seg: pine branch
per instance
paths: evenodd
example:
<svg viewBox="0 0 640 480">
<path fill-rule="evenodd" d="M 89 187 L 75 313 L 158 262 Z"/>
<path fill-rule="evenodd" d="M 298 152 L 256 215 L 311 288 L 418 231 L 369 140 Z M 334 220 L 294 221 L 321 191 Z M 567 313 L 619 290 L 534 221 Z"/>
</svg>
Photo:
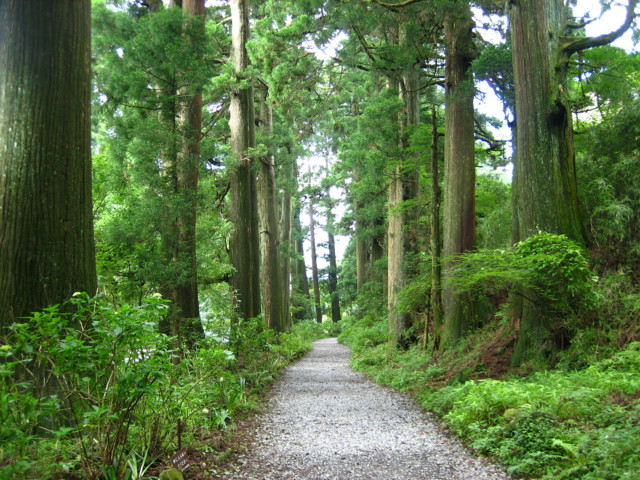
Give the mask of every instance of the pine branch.
<svg viewBox="0 0 640 480">
<path fill-rule="evenodd" d="M 423 0 L 406 0 L 403 2 L 397 3 L 395 4 L 391 3 L 387 3 L 380 0 L 373 0 L 374 2 L 375 3 L 381 6 L 386 8 L 393 9 L 405 7 L 414 3 L 418 3 L 422 1 Z"/>
<path fill-rule="evenodd" d="M 631 26 L 636 16 L 635 12 L 635 8 L 637 4 L 637 0 L 628 0 L 626 17 L 625 21 L 621 27 L 613 32 L 596 37 L 581 38 L 574 41 L 565 47 L 564 46 L 564 51 L 569 57 L 573 54 L 590 48 L 607 45 L 614 41 L 627 31 Z"/>
</svg>

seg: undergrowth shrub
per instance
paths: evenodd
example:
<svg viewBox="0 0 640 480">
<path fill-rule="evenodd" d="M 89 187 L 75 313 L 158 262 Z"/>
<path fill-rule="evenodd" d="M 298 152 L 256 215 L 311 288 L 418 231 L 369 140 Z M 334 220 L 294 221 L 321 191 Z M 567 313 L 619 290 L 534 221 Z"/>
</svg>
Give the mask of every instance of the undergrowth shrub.
<svg viewBox="0 0 640 480">
<path fill-rule="evenodd" d="M 473 446 L 486 454 L 496 456 L 509 467 L 510 473 L 534 476 L 534 478 L 630 478 L 627 473 L 640 470 L 640 447 L 631 440 L 638 430 L 638 421 L 640 390 L 640 343 L 634 343 L 609 359 L 598 362 L 583 370 L 569 372 L 560 370 L 540 372 L 525 377 L 508 380 L 481 380 L 446 386 L 436 391 L 424 389 L 417 397 L 424 406 L 441 414 L 444 420 L 453 431 L 470 441 Z"/>
<path fill-rule="evenodd" d="M 462 292 L 471 292 L 481 296 L 507 290 L 514 292 L 533 291 L 545 302 L 546 309 L 554 312 L 556 316 L 594 308 L 597 298 L 594 287 L 597 278 L 592 275 L 582 247 L 565 236 L 540 232 L 508 248 L 493 250 L 481 250 L 461 255 L 456 259 L 456 266 L 449 272 L 448 281 L 453 287 Z"/>
<path fill-rule="evenodd" d="M 388 338 L 387 324 L 386 319 L 372 314 L 366 314 L 361 318 L 347 318 L 342 320 L 342 332 L 338 338 L 342 342 L 347 343 L 356 353 L 362 349 L 372 347 L 386 343 Z"/>
<path fill-rule="evenodd" d="M 79 462 L 89 479 L 94 465 L 109 465 L 115 461 L 121 467 L 126 449 L 142 446 L 129 444 L 131 427 L 138 421 L 141 406 L 157 395 L 161 386 L 159 380 L 170 376 L 174 354 L 166 337 L 156 333 L 157 322 L 166 309 L 166 303 L 157 298 L 151 298 L 141 307 L 122 306 L 115 308 L 99 300 L 93 301 L 85 294 L 76 294 L 67 305 L 50 307 L 21 323 L 13 324 L 3 346 L 2 394 L 0 398 L 0 441 L 5 446 L 3 476 L 15 469 L 17 474 L 23 470 L 50 468 L 58 456 L 58 441 L 67 439 L 78 449 L 78 458 L 71 462 Z M 74 465 L 59 465 L 67 470 Z"/>
<path fill-rule="evenodd" d="M 278 337 L 258 319 L 240 323 L 236 329 L 237 341 L 231 344 L 217 337 L 207 337 L 195 351 L 177 350 L 176 339 L 157 333 L 157 324 L 167 310 L 167 303 L 157 296 L 145 300 L 141 306 L 111 305 L 99 297 L 92 299 L 85 294 L 77 294 L 66 304 L 49 308 L 13 325 L 5 338 L 0 338 L 0 479 L 61 477 L 93 479 L 142 478 L 142 474 L 159 456 L 165 459 L 176 450 L 178 443 L 193 445 L 212 431 L 226 429 L 237 414 L 251 409 L 257 392 L 272 379 L 282 367 L 311 348 L 311 340 L 325 336 L 328 329 L 305 324 L 295 327 L 293 332 Z"/>
</svg>

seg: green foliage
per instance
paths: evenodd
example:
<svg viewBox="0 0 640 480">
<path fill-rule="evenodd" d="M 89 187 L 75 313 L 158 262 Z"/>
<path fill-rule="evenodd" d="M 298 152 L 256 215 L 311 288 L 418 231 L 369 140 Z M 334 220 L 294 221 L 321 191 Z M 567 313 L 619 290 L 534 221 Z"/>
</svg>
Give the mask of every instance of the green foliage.
<svg viewBox="0 0 640 480">
<path fill-rule="evenodd" d="M 144 299 L 141 306 L 111 305 L 99 297 L 94 299 L 79 293 L 66 304 L 49 308 L 14 326 L 6 338 L 0 340 L 0 478 L 47 478 L 52 475 L 82 469 L 84 478 L 93 478 L 100 470 L 105 479 L 141 479 L 154 459 L 173 451 L 176 443 L 176 427 L 180 420 L 183 443 L 197 444 L 199 438 L 212 430 L 226 429 L 237 415 L 251 408 L 257 394 L 288 363 L 310 349 L 311 341 L 327 335 L 328 328 L 307 323 L 297 325 L 293 331 L 278 338 L 258 320 L 238 326 L 238 342 L 232 347 L 208 337 L 199 350 L 178 356 L 173 348 L 175 340 L 157 333 L 157 325 L 168 305 L 157 296 Z"/>
<path fill-rule="evenodd" d="M 577 140 L 577 149 L 582 152 L 578 157 L 580 193 L 589 231 L 593 240 L 594 252 L 600 268 L 611 269 L 621 265 L 636 265 L 640 258 L 640 225 L 637 214 L 637 206 L 640 201 L 640 170 L 638 160 L 640 153 L 637 148 L 638 124 L 640 120 L 638 113 L 638 103 L 632 100 L 623 104 L 617 114 L 598 125 L 591 126 L 585 135 Z"/>
<path fill-rule="evenodd" d="M 342 332 L 338 338 L 342 342 L 347 344 L 356 352 L 369 348 L 385 344 L 388 338 L 386 317 L 376 316 L 372 314 L 367 314 L 359 319 L 351 317 L 342 320 Z"/>
<path fill-rule="evenodd" d="M 570 372 L 560 370 L 535 373 L 525 378 L 501 381 L 497 380 L 470 381 L 460 385 L 446 386 L 437 391 L 424 390 L 419 396 L 424 406 L 442 414 L 446 423 L 484 453 L 497 456 L 508 465 L 511 473 L 532 475 L 538 478 L 620 478 L 637 469 L 640 463 L 637 447 L 630 438 L 637 434 L 638 394 L 640 390 L 640 343 L 635 343 L 611 358 L 594 364 L 585 370 Z"/>
<path fill-rule="evenodd" d="M 603 478 L 608 479 L 627 478 L 640 468 L 640 454 L 636 439 L 640 409 L 640 343 L 632 343 L 625 349 L 584 369 L 572 371 L 558 370 L 542 371 L 520 378 L 470 380 L 466 374 L 466 380 L 441 383 L 441 377 L 450 373 L 444 357 L 434 358 L 428 353 L 416 348 L 403 352 L 392 352 L 391 358 L 383 344 L 355 349 L 351 364 L 380 383 L 398 389 L 412 392 L 423 406 L 440 414 L 448 427 L 482 453 L 496 458 L 506 466 L 513 476 L 532 478 Z M 460 349 L 454 356 L 464 364 L 470 362 L 459 356 L 471 355 Z M 360 338 L 352 333 L 342 337 L 349 342 Z M 434 381 L 439 381 L 440 388 L 433 389 Z"/>
<path fill-rule="evenodd" d="M 544 300 L 547 311 L 556 315 L 584 311 L 594 306 L 597 299 L 594 289 L 595 276 L 591 273 L 582 248 L 564 236 L 541 232 L 509 248 L 496 250 L 481 250 L 459 256 L 449 278 L 452 285 L 462 291 L 472 291 L 478 294 L 494 293 L 508 289 L 518 292 L 533 291 Z"/>
<path fill-rule="evenodd" d="M 515 108 L 515 94 L 512 59 L 512 51 L 509 39 L 505 42 L 497 45 L 489 44 L 483 48 L 480 55 L 473 63 L 473 70 L 478 79 L 488 81 L 500 99 L 504 102 L 507 107 L 511 108 Z"/>
<path fill-rule="evenodd" d="M 198 207 L 198 269 L 204 296 L 210 296 L 209 285 L 215 291 L 216 285 L 230 270 L 226 256 L 226 247 L 230 226 L 220 215 L 219 208 L 214 208 L 212 199 L 223 195 L 226 181 L 221 172 L 199 163 L 199 196 L 195 200 L 189 191 L 176 192 L 178 154 L 194 132 L 183 131 L 182 125 L 176 118 L 192 93 L 203 89 L 209 105 L 202 112 L 207 131 L 213 134 L 201 142 L 199 162 L 208 157 L 220 162 L 228 150 L 213 141 L 218 128 L 227 128 L 225 122 L 216 123 L 216 103 L 230 85 L 210 85 L 207 80 L 216 75 L 219 63 L 214 61 L 228 45 L 226 29 L 215 21 L 208 22 L 206 29 L 202 29 L 198 19 L 184 17 L 180 8 L 161 9 L 158 13 L 138 14 L 101 5 L 93 9 L 93 52 L 95 77 L 94 120 L 94 154 L 93 173 L 97 262 L 99 282 L 119 300 L 135 303 L 155 291 L 164 291 L 190 282 L 191 261 L 188 255 L 174 255 L 176 223 L 195 201 Z M 220 13 L 212 9 L 208 14 L 214 21 Z M 223 102 L 217 107 L 223 111 Z"/>
<path fill-rule="evenodd" d="M 2 454 L 10 460 L 8 469 L 16 466 L 13 461 L 19 458 L 30 458 L 37 469 L 47 465 L 48 459 L 38 457 L 38 451 L 28 447 L 38 438 L 73 439 L 81 447 L 83 468 L 89 472 L 94 458 L 99 458 L 104 465 L 110 465 L 115 458 L 121 458 L 129 439 L 127 434 L 139 420 L 139 407 L 157 395 L 161 379 L 170 376 L 173 354 L 167 338 L 155 333 L 156 325 L 167 305 L 157 298 L 151 297 L 140 307 L 123 306 L 114 308 L 99 300 L 92 301 L 84 294 L 77 294 L 67 305 L 51 307 L 22 323 L 14 324 L 6 341 L 1 403 L 2 419 L 2 443 L 8 447 Z M 28 430 L 20 428 L 29 424 Z M 45 450 L 50 446 L 44 443 Z"/>
<path fill-rule="evenodd" d="M 511 199 L 511 185 L 506 183 L 495 174 L 483 174 L 479 173 L 476 178 L 476 197 L 477 245 L 482 248 L 505 248 L 511 244 L 511 228 L 512 222 Z"/>
</svg>

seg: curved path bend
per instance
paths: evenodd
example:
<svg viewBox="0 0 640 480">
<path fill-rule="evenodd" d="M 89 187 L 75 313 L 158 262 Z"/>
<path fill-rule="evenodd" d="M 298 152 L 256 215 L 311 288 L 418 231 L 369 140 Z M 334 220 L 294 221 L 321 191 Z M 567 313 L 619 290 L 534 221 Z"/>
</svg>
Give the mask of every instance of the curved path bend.
<svg viewBox="0 0 640 480">
<path fill-rule="evenodd" d="M 367 479 L 402 480 L 425 479 L 503 480 L 509 478 L 501 468 L 475 456 L 453 439 L 443 434 L 431 416 L 425 413 L 406 395 L 378 386 L 361 374 L 352 370 L 349 365 L 350 350 L 332 338 L 314 342 L 314 349 L 302 359 L 289 367 L 275 385 L 268 408 L 259 420 L 259 426 L 248 452 L 230 467 L 223 478 L 254 480 Z"/>
</svg>

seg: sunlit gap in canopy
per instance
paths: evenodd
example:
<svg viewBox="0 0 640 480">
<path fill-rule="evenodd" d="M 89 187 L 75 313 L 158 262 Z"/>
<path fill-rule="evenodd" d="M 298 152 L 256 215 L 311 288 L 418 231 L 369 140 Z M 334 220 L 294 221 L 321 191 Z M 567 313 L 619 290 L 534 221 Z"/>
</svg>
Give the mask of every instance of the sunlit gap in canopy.
<svg viewBox="0 0 640 480">
<path fill-rule="evenodd" d="M 310 222 L 309 215 L 309 199 L 305 192 L 310 185 L 318 188 L 324 195 L 326 192 L 322 182 L 330 173 L 331 166 L 339 161 L 332 152 L 328 152 L 316 144 L 311 144 L 308 149 L 309 154 L 298 161 L 299 169 L 299 189 L 301 193 L 301 211 L 300 216 L 301 224 L 306 233 L 304 240 L 304 248 L 305 264 L 309 267 L 311 263 L 311 249 L 308 231 Z M 328 243 L 326 219 L 326 209 L 318 204 L 318 199 L 314 199 L 314 216 L 318 269 L 326 269 L 328 265 Z M 332 209 L 335 226 L 339 225 L 342 221 L 346 211 L 346 194 L 343 188 L 333 185 L 329 189 L 329 196 L 336 202 Z M 339 265 L 344 257 L 344 253 L 351 237 L 335 232 L 335 240 L 336 258 Z M 327 160 L 329 165 L 329 170 L 327 170 Z"/>
</svg>

